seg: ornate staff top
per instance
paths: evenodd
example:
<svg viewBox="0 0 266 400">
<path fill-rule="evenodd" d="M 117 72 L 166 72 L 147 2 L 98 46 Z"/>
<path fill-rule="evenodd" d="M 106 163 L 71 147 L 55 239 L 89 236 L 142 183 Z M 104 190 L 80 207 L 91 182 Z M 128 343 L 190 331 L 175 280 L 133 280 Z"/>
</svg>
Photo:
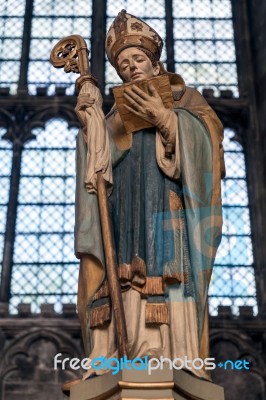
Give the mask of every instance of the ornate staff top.
<svg viewBox="0 0 266 400">
<path fill-rule="evenodd" d="M 97 85 L 97 81 L 90 73 L 89 63 L 88 59 L 89 51 L 86 43 L 84 39 L 79 35 L 71 35 L 60 40 L 53 48 L 51 52 L 50 59 L 51 64 L 56 68 L 63 68 L 66 73 L 72 72 L 81 74 L 80 76 L 75 83 L 79 90 L 85 81 L 89 81 L 95 85 Z"/>
</svg>

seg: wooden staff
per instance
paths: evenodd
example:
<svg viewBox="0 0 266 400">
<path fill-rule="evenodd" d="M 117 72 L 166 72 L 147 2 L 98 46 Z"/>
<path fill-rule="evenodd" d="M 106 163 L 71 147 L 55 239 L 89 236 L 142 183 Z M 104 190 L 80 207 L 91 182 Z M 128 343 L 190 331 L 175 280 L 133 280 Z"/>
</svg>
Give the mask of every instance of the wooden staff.
<svg viewBox="0 0 266 400">
<path fill-rule="evenodd" d="M 106 270 L 111 301 L 114 313 L 115 324 L 115 329 L 119 358 L 128 355 L 127 347 L 128 345 L 124 310 L 123 305 L 116 263 L 116 258 L 111 226 L 110 214 L 105 181 L 103 177 L 102 171 L 97 173 L 97 191 L 103 243 L 106 265 Z M 97 83 L 96 79 L 90 74 L 88 56 L 89 52 L 85 41 L 80 35 L 72 35 L 60 40 L 54 47 L 51 53 L 50 60 L 53 66 L 57 68 L 64 68 L 65 72 L 72 72 L 79 73 L 80 77 L 77 79 L 76 84 L 79 90 L 86 81 L 96 85 Z"/>
</svg>

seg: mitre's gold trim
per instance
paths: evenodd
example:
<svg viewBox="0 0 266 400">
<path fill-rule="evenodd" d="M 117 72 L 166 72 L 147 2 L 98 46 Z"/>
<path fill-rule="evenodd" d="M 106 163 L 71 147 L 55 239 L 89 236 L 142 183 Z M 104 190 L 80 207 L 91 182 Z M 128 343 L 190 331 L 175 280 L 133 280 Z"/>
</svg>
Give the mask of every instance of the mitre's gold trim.
<svg viewBox="0 0 266 400">
<path fill-rule="evenodd" d="M 129 35 L 125 35 L 118 39 L 116 41 L 112 47 L 110 51 L 109 61 L 110 61 L 112 65 L 116 66 L 116 61 L 118 56 L 121 51 L 127 48 L 132 47 L 141 47 L 144 49 L 148 50 L 154 55 L 155 59 L 159 61 L 160 56 L 160 52 L 157 45 L 156 44 L 153 40 L 145 36 L 141 35 L 137 35 L 127 34 Z"/>
</svg>

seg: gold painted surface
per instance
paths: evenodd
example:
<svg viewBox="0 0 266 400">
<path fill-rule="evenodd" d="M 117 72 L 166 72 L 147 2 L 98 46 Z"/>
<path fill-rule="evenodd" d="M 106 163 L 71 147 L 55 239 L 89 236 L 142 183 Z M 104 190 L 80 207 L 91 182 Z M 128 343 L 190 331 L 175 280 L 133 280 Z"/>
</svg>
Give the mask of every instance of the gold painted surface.
<svg viewBox="0 0 266 400">
<path fill-rule="evenodd" d="M 137 47 L 142 48 L 151 52 L 156 60 L 159 60 L 161 55 L 163 44 L 162 39 L 156 31 L 144 21 L 137 17 L 126 12 L 126 10 L 121 10 L 111 25 L 107 33 L 105 47 L 107 56 L 111 64 L 115 66 L 117 57 L 122 50 L 131 47 Z"/>
<path fill-rule="evenodd" d="M 157 390 L 172 389 L 174 386 L 174 382 L 134 382 L 118 381 L 118 386 L 123 389 L 141 389 L 150 390 L 159 389 Z"/>
<path fill-rule="evenodd" d="M 145 323 L 148 324 L 155 324 L 153 323 L 160 324 L 170 324 L 169 308 L 167 303 L 147 303 L 145 309 Z"/>
<path fill-rule="evenodd" d="M 174 101 L 173 99 L 171 87 L 168 75 L 164 74 L 146 80 L 136 81 L 130 82 L 113 88 L 116 105 L 125 128 L 127 134 L 154 126 L 152 124 L 146 121 L 127 110 L 124 106 L 126 105 L 130 106 L 130 104 L 125 100 L 124 95 L 124 90 L 131 87 L 133 85 L 138 87 L 146 93 L 148 93 L 148 87 L 147 83 L 150 82 L 154 86 L 161 98 L 165 107 L 169 109 L 173 108 Z"/>
</svg>

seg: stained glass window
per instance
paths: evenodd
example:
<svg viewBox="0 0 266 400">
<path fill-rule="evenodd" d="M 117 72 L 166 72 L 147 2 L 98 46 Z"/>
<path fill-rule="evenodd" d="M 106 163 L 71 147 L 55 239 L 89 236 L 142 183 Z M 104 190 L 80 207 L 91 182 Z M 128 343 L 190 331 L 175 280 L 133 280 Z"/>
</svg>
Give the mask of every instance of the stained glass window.
<svg viewBox="0 0 266 400">
<path fill-rule="evenodd" d="M 244 305 L 253 306 L 255 314 L 257 312 L 255 280 L 254 273 L 251 234 L 246 177 L 245 162 L 243 150 L 241 144 L 234 140 L 234 131 L 226 128 L 224 142 L 226 171 L 227 171 L 226 177 L 222 183 L 223 213 L 223 233 L 222 242 L 218 250 L 215 263 L 210 291 L 210 314 L 217 315 L 217 305 L 222 305 L 231 306 L 234 314 L 238 314 L 238 307 Z"/>
<path fill-rule="evenodd" d="M 201 91 L 204 88 L 212 88 L 215 94 L 219 95 L 221 90 L 232 90 L 235 96 L 238 96 L 238 86 L 232 17 L 231 0 L 183 0 L 181 1 L 173 1 L 174 33 L 174 47 L 176 70 L 185 80 L 186 84 L 195 87 Z"/>
<path fill-rule="evenodd" d="M 74 138 L 78 129 L 69 128 L 64 120 L 54 119 L 48 122 L 44 130 L 34 130 L 36 138 L 25 145 L 22 151 L 22 166 L 19 193 L 11 288 L 11 306 L 13 312 L 19 302 L 31 302 L 33 311 L 38 311 L 42 302 L 54 303 L 59 311 L 63 302 L 75 302 L 78 267 L 73 253 L 74 173 Z M 67 95 L 73 94 L 76 75 L 65 73 L 52 67 L 49 62 L 50 51 L 56 42 L 65 36 L 76 34 L 82 35 L 90 46 L 92 19 L 92 0 L 32 0 L 33 9 L 25 16 L 25 0 L 0 0 L 0 87 L 11 86 L 11 94 L 16 94 L 21 69 L 25 68 L 26 83 L 33 103 L 39 87 L 47 88 L 47 95 L 54 95 L 56 86 L 64 87 Z M 173 0 L 173 9 L 169 11 L 173 19 L 173 38 L 172 47 L 176 72 L 181 74 L 187 84 L 198 89 L 211 88 L 218 97 L 221 90 L 232 90 L 235 97 L 238 93 L 231 0 Z M 210 311 L 215 316 L 218 305 L 231 305 L 236 314 L 240 305 L 251 305 L 256 312 L 256 297 L 244 156 L 242 146 L 233 139 L 234 132 L 227 130 L 225 140 L 227 176 L 223 183 L 223 203 L 224 217 L 223 240 L 218 252 L 210 293 Z M 143 19 L 155 29 L 165 41 L 166 35 L 165 0 L 108 0 L 106 4 L 106 27 L 107 31 L 114 18 L 122 9 Z M 12 157 L 12 145 L 3 139 L 0 143 L 0 182 L 2 188 L 0 202 L 0 256 L 2 256 L 3 242 L 5 231 Z M 105 65 L 106 95 L 112 86 L 119 84 L 120 80 L 112 66 L 106 60 L 96 60 Z M 21 63 L 22 48 L 26 50 L 24 40 L 29 39 L 25 33 L 26 26 L 30 27 L 29 62 Z M 166 46 L 164 46 L 161 60 L 165 63 L 169 61 Z"/>
<path fill-rule="evenodd" d="M 10 87 L 10 93 L 15 94 L 17 90 L 18 80 L 19 80 L 20 66 L 22 43 L 23 26 L 25 9 L 25 0 L 1 0 L 0 3 L 0 78 L 1 76 L 0 85 L 2 87 Z"/>
<path fill-rule="evenodd" d="M 44 130 L 37 129 L 32 132 L 36 134 L 36 140 L 29 142 L 23 152 L 16 231 L 11 293 L 11 305 L 13 309 L 19 302 L 32 303 L 32 312 L 37 311 L 40 304 L 47 302 L 55 304 L 55 310 L 60 311 L 62 303 L 75 303 L 78 267 L 73 248 L 74 244 L 73 232 L 74 226 L 75 154 L 75 138 L 77 131 L 76 127 L 69 129 L 65 121 L 58 119 L 48 121 Z"/>
<path fill-rule="evenodd" d="M 59 40 L 67 36 L 75 34 L 81 35 L 89 45 L 91 33 L 91 24 L 92 2 L 87 0 L 35 0 L 34 5 L 32 25 L 32 37 L 30 51 L 30 58 L 28 74 L 29 90 L 30 94 L 36 94 L 36 87 L 48 87 L 48 94 L 54 94 L 55 90 L 55 86 L 62 86 L 66 88 L 66 94 L 74 94 L 74 83 L 78 76 L 72 73 L 68 74 L 62 73 L 62 69 L 56 69 L 50 64 L 49 59 L 50 54 L 53 47 Z"/>
</svg>

